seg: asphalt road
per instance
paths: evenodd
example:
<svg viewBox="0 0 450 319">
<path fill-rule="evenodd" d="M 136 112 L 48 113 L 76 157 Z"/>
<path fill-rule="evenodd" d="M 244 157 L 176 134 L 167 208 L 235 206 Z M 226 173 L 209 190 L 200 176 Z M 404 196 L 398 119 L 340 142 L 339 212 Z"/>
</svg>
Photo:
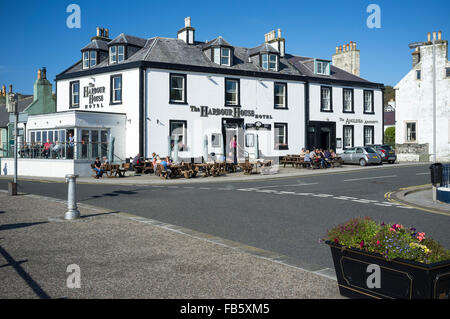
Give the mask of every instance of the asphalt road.
<svg viewBox="0 0 450 319">
<path fill-rule="evenodd" d="M 428 165 L 395 167 L 384 166 L 368 170 L 258 181 L 168 186 L 115 186 L 88 184 L 78 185 L 78 202 L 126 212 L 167 223 L 176 225 L 285 255 L 290 263 L 303 268 L 314 271 L 333 267 L 328 246 L 318 242 L 326 234 L 326 230 L 353 217 L 369 216 L 378 221 L 393 222 L 416 228 L 429 234 L 446 246 L 450 247 L 449 225 L 450 217 L 395 205 L 386 201 L 384 197 L 385 193 L 401 188 L 429 183 Z M 67 198 L 67 186 L 61 183 L 21 182 L 19 191 L 63 199 Z M 7 181 L 0 179 L 0 188 L 7 189 Z"/>
</svg>

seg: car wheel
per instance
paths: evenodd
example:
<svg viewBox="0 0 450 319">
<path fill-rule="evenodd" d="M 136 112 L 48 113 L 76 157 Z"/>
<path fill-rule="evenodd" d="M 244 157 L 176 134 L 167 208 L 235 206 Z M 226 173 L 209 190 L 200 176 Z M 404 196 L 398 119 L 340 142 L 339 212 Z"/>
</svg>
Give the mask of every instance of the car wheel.
<svg viewBox="0 0 450 319">
<path fill-rule="evenodd" d="M 393 160 L 389 161 L 389 164 L 394 164 L 395 162 L 396 161 L 391 161 Z"/>
<path fill-rule="evenodd" d="M 366 166 L 366 161 L 364 159 L 360 159 L 359 164 L 362 166 Z"/>
</svg>

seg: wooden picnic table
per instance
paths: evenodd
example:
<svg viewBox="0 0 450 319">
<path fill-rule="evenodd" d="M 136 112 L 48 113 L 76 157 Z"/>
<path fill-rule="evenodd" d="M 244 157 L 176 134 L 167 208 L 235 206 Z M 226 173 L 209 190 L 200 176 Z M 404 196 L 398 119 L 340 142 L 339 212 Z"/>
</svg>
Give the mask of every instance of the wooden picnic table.
<svg viewBox="0 0 450 319">
<path fill-rule="evenodd" d="M 113 177 L 124 177 L 125 175 L 126 170 L 125 169 L 120 167 L 120 164 L 102 164 L 101 167 L 106 175 L 106 176 L 110 178 Z"/>
</svg>

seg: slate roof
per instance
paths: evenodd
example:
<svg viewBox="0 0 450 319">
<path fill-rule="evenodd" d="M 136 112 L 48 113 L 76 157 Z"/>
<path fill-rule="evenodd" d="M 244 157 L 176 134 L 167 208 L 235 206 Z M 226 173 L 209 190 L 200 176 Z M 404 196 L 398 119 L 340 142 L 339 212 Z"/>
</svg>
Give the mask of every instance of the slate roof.
<svg viewBox="0 0 450 319">
<path fill-rule="evenodd" d="M 280 68 L 278 72 L 274 71 L 265 70 L 256 63 L 250 61 L 249 57 L 259 52 L 268 52 L 279 53 L 272 46 L 266 43 L 254 48 L 246 48 L 237 46 L 233 46 L 234 51 L 233 62 L 232 66 L 226 66 L 215 64 L 202 51 L 216 43 L 225 43 L 229 45 L 221 36 L 206 43 L 197 41 L 192 45 L 187 44 L 182 40 L 172 38 L 154 37 L 147 40 L 122 34 L 107 44 L 110 45 L 116 43 L 134 43 L 142 47 L 138 51 L 130 56 L 122 64 L 140 61 L 157 62 L 163 63 L 205 67 L 269 73 L 289 75 L 305 76 L 319 80 L 324 80 L 328 79 L 335 80 L 358 82 L 366 84 L 376 84 L 331 65 L 331 76 L 314 74 L 314 58 L 305 57 L 288 54 L 280 58 Z M 68 75 L 71 73 L 83 71 L 81 60 L 75 64 L 56 76 Z M 90 70 L 109 66 L 107 59 L 90 68 Z"/>
<path fill-rule="evenodd" d="M 108 51 L 108 42 L 103 40 L 92 40 L 89 44 L 82 48 L 81 52 L 82 51 L 90 49 L 101 50 Z"/>
<path fill-rule="evenodd" d="M 8 113 L 6 108 L 6 104 L 0 104 L 0 127 L 4 128 L 8 126 L 9 120 L 9 113 Z M 33 96 L 28 96 L 24 98 L 19 100 L 18 104 L 18 108 L 19 112 L 23 112 L 33 101 Z"/>
<path fill-rule="evenodd" d="M 147 39 L 145 39 L 121 33 L 121 34 L 108 43 L 109 46 L 116 44 L 127 44 L 134 45 L 140 47 L 144 47 L 147 41 Z"/>
<path fill-rule="evenodd" d="M 232 47 L 231 43 L 230 45 L 226 40 L 224 40 L 222 36 L 220 36 L 206 43 L 204 49 L 206 49 L 213 46 L 219 46 Z"/>
</svg>

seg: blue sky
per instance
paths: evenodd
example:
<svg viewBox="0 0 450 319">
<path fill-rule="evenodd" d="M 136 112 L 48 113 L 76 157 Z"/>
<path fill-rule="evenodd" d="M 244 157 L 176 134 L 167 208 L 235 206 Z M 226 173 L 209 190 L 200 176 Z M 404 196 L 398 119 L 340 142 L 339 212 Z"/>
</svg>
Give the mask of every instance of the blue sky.
<svg viewBox="0 0 450 319">
<path fill-rule="evenodd" d="M 177 31 L 184 26 L 184 17 L 190 16 L 198 41 L 210 40 L 220 35 L 233 45 L 248 47 L 254 47 L 264 42 L 264 33 L 280 28 L 286 40 L 286 51 L 291 54 L 321 58 L 330 60 L 336 46 L 355 41 L 361 52 L 361 76 L 373 82 L 395 85 L 411 68 L 411 50 L 407 47 L 410 42 L 425 41 L 427 32 L 442 30 L 444 39 L 450 39 L 450 0 L 407 1 L 386 0 L 256 1 L 162 1 L 70 0 L 10 1 L 0 0 L 0 26 L 2 41 L 0 52 L 0 85 L 13 84 L 15 91 L 31 95 L 38 68 L 46 66 L 50 80 L 81 58 L 80 49 L 87 44 L 95 34 L 97 26 L 109 28 L 112 37 L 125 33 L 141 37 L 176 37 Z M 69 29 L 66 25 L 67 14 L 66 9 L 73 2 L 81 7 L 81 29 Z M 381 29 L 369 29 L 365 23 L 369 15 L 366 11 L 368 4 L 378 4 L 381 9 Z"/>
</svg>

